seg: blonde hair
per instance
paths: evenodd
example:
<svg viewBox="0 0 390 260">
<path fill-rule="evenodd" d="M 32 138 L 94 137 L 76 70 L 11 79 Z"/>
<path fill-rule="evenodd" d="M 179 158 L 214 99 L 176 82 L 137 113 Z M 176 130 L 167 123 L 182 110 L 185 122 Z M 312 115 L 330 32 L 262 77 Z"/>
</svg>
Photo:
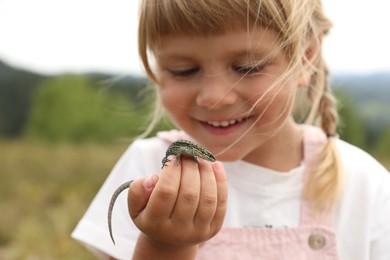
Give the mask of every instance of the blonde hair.
<svg viewBox="0 0 390 260">
<path fill-rule="evenodd" d="M 226 0 L 222 1 L 208 0 L 142 0 L 140 8 L 139 35 L 139 54 L 149 78 L 158 84 L 157 79 L 151 67 L 150 56 L 157 45 L 161 36 L 183 34 L 189 34 L 206 35 L 220 33 L 236 28 L 253 28 L 259 26 L 271 29 L 277 32 L 280 39 L 282 50 L 287 54 L 290 61 L 290 72 L 302 69 L 302 66 L 311 66 L 310 84 L 306 89 L 306 97 L 310 106 L 305 123 L 320 126 L 326 134 L 332 135 L 336 132 L 338 117 L 335 99 L 332 94 L 328 80 L 328 70 L 322 56 L 322 37 L 327 34 L 332 24 L 324 15 L 321 0 Z M 333 137 L 329 138 L 321 154 L 321 163 L 310 175 L 305 185 L 305 198 L 319 211 L 329 209 L 337 199 L 342 183 L 342 169 Z M 161 115 L 162 107 L 157 102 L 155 115 Z M 158 121 L 157 117 L 154 117 L 154 123 Z"/>
</svg>

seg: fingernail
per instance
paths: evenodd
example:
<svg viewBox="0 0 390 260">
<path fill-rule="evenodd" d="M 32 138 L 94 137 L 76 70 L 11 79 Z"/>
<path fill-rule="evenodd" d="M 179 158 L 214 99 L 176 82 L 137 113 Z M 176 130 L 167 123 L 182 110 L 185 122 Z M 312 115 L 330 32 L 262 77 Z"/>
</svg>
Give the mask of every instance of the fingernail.
<svg viewBox="0 0 390 260">
<path fill-rule="evenodd" d="M 145 179 L 143 184 L 145 189 L 148 190 L 150 190 L 154 188 L 155 184 L 155 182 L 154 175 L 151 175 L 149 176 Z"/>
<path fill-rule="evenodd" d="M 167 157 L 169 161 L 170 160 L 175 160 L 176 158 L 176 156 L 172 154 Z"/>
<path fill-rule="evenodd" d="M 213 169 L 216 171 L 220 171 L 218 172 L 224 171 L 224 167 L 222 163 L 219 161 L 217 161 L 212 164 L 213 165 Z"/>
</svg>

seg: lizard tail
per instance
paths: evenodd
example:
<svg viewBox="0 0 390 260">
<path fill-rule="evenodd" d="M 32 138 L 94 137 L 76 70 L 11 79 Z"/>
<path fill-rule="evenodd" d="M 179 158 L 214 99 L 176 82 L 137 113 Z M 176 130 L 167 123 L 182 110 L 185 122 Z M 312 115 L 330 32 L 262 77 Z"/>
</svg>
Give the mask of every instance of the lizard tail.
<svg viewBox="0 0 390 260">
<path fill-rule="evenodd" d="M 124 190 L 130 187 L 130 186 L 133 181 L 129 181 L 124 183 L 116 189 L 112 197 L 109 205 L 108 214 L 108 226 L 111 239 L 114 245 L 115 245 L 115 242 L 112 231 L 112 213 L 115 202 L 120 193 Z"/>
</svg>

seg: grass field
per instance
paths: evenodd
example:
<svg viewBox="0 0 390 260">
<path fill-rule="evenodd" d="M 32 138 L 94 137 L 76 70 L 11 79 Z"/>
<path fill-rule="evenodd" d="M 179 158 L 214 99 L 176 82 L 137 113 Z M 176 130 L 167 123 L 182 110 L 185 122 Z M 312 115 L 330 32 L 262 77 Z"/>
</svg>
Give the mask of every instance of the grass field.
<svg viewBox="0 0 390 260">
<path fill-rule="evenodd" d="M 90 253 L 70 238 L 70 234 L 116 161 L 126 148 L 127 144 L 103 145 L 72 145 L 66 144 L 56 145 L 4 141 L 0 143 L 0 174 L 1 178 L 0 187 L 0 259 L 94 259 Z"/>
<path fill-rule="evenodd" d="M 0 200 L 0 259 L 84 259 L 95 259 L 92 255 L 76 242 L 70 238 L 70 234 L 84 212 L 114 164 L 127 147 L 126 143 L 120 143 L 109 145 L 86 144 L 80 145 L 61 144 L 53 145 L 37 143 L 27 143 L 19 141 L 0 141 Z M 390 168 L 390 159 L 382 157 L 382 161 L 389 170 Z"/>
</svg>

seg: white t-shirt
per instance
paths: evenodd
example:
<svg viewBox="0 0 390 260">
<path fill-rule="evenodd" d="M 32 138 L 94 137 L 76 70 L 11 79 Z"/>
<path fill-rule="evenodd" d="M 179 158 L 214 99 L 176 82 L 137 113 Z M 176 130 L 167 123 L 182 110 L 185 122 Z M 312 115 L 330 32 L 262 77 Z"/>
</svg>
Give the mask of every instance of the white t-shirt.
<svg viewBox="0 0 390 260">
<path fill-rule="evenodd" d="M 342 198 L 334 213 L 333 223 L 337 238 L 340 260 L 390 260 L 390 176 L 387 170 L 369 155 L 358 148 L 339 140 L 336 140 L 345 170 L 345 185 Z M 130 259 L 139 233 L 128 214 L 127 203 L 127 193 L 123 192 L 118 198 L 113 211 L 112 224 L 116 245 L 110 239 L 107 222 L 108 205 L 113 193 L 118 186 L 126 181 L 147 176 L 153 173 L 159 173 L 161 168 L 161 161 L 169 144 L 160 138 L 153 138 L 135 141 L 123 155 L 116 165 L 71 236 L 80 241 L 93 251 L 102 256 L 109 255 L 119 259 Z M 286 173 L 281 173 L 242 161 L 223 162 L 227 173 L 229 186 L 228 207 L 224 225 L 238 227 L 295 227 L 299 225 L 301 200 L 303 185 L 303 165 Z"/>
</svg>

